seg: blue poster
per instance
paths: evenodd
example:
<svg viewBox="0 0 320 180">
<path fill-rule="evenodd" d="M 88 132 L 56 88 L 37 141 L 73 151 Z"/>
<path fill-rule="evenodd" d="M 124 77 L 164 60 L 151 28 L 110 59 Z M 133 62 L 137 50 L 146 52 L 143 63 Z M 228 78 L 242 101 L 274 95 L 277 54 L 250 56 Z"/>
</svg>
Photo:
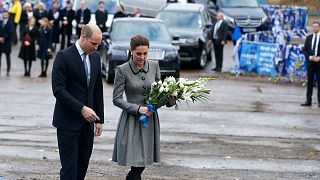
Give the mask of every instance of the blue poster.
<svg viewBox="0 0 320 180">
<path fill-rule="evenodd" d="M 254 72 L 260 74 L 265 74 L 271 76 L 276 76 L 275 59 L 278 47 L 278 45 L 274 44 L 263 43 L 247 42 L 243 42 L 241 46 L 240 55 L 240 69 L 241 69 L 248 72 Z"/>
<path fill-rule="evenodd" d="M 288 45 L 287 47 L 285 63 L 286 71 L 288 74 L 303 78 L 304 77 L 307 75 L 307 66 L 305 57 L 303 53 L 303 45 L 298 45 L 294 44 L 292 45 Z"/>
</svg>

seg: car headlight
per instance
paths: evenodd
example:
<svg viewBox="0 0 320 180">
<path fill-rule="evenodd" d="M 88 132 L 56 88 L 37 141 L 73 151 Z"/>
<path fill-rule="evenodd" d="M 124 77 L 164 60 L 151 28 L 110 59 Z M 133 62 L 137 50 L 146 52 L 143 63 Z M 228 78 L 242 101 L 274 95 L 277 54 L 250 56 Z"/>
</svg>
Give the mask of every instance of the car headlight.
<svg viewBox="0 0 320 180">
<path fill-rule="evenodd" d="M 262 19 L 262 24 L 266 23 L 268 19 L 269 18 L 265 15 Z"/>
<path fill-rule="evenodd" d="M 231 25 L 234 26 L 235 22 L 234 18 L 230 17 L 231 16 L 224 15 L 224 19 Z"/>
<path fill-rule="evenodd" d="M 169 50 L 165 52 L 165 57 L 168 58 L 176 58 L 174 57 L 178 56 L 178 51 L 174 50 Z"/>
</svg>

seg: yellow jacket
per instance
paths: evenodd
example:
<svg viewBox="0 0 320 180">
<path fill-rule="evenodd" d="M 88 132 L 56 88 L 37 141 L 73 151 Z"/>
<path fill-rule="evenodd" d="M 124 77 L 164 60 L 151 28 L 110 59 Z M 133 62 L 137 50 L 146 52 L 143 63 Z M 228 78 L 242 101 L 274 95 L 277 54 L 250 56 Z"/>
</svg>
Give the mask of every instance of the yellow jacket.
<svg viewBox="0 0 320 180">
<path fill-rule="evenodd" d="M 20 0 L 15 0 L 11 6 L 10 5 L 9 13 L 11 13 L 15 15 L 14 18 L 14 23 L 18 24 L 20 22 L 22 10 L 22 6 Z"/>
</svg>

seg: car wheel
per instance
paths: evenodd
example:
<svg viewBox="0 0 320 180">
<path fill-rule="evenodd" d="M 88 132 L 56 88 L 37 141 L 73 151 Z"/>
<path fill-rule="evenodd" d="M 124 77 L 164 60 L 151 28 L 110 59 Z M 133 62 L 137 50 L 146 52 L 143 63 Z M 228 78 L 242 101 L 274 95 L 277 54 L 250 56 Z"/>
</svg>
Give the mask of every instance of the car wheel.
<svg viewBox="0 0 320 180">
<path fill-rule="evenodd" d="M 106 78 L 105 76 L 106 81 L 108 84 L 112 84 L 114 81 L 114 75 L 111 74 L 109 70 L 109 69 L 113 67 L 110 67 L 109 60 L 106 64 L 105 68 L 106 72 Z"/>
<path fill-rule="evenodd" d="M 203 48 L 199 58 L 198 60 L 198 64 L 199 68 L 204 69 L 207 63 L 207 53 L 205 48 Z"/>
</svg>

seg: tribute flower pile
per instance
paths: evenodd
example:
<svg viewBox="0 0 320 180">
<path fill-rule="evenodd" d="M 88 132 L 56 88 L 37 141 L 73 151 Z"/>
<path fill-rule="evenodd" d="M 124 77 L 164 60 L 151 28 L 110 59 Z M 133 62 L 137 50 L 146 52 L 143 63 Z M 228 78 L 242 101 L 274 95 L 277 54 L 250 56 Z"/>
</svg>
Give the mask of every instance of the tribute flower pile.
<svg viewBox="0 0 320 180">
<path fill-rule="evenodd" d="M 170 96 L 176 97 L 179 102 L 181 100 L 187 102 L 191 101 L 193 102 L 197 101 L 206 102 L 211 91 L 211 89 L 206 88 L 207 83 L 214 78 L 200 78 L 197 80 L 192 81 L 184 78 L 179 78 L 177 79 L 173 77 L 166 77 L 163 82 L 161 80 L 157 82 L 152 82 L 151 89 L 147 101 L 147 105 L 148 109 L 155 113 L 156 107 L 160 107 L 164 105 Z M 144 126 L 147 126 L 149 117 L 146 115 L 141 115 L 139 120 L 144 123 Z"/>
</svg>

